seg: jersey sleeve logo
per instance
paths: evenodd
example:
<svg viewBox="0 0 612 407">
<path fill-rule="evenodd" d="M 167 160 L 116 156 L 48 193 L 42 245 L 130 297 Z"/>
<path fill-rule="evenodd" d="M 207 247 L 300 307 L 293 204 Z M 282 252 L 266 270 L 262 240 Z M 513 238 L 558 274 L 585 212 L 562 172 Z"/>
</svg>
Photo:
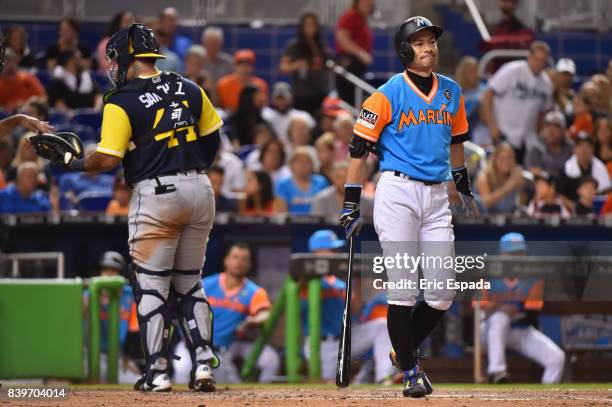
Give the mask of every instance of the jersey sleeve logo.
<svg viewBox="0 0 612 407">
<path fill-rule="evenodd" d="M 448 89 L 444 89 L 444 96 L 449 102 L 451 99 L 451 91 Z"/>
<path fill-rule="evenodd" d="M 379 115 L 375 113 L 364 108 L 365 109 L 362 109 L 358 119 L 357 123 L 369 129 L 374 129 L 379 118 Z"/>
</svg>

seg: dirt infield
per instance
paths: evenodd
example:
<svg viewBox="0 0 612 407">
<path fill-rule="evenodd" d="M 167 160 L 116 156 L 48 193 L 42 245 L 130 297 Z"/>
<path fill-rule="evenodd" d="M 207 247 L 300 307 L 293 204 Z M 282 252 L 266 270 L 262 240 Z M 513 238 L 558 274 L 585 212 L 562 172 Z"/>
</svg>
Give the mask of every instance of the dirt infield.
<svg viewBox="0 0 612 407">
<path fill-rule="evenodd" d="M 279 406 L 305 407 L 310 406 L 397 406 L 410 404 L 414 405 L 421 404 L 427 406 L 459 406 L 459 407 L 492 405 L 501 406 L 585 406 L 612 405 L 612 386 L 596 385 L 592 387 L 577 385 L 575 389 L 568 385 L 563 387 L 523 386 L 514 387 L 510 386 L 442 386 L 430 396 L 420 400 L 403 398 L 398 387 L 391 388 L 369 387 L 351 387 L 347 389 L 337 389 L 331 386 L 311 385 L 290 386 L 274 385 L 270 386 L 254 385 L 243 385 L 239 386 L 221 387 L 217 393 L 207 394 L 196 394 L 187 390 L 184 386 L 179 386 L 174 392 L 162 394 L 140 393 L 124 388 L 105 388 L 90 386 L 81 386 L 73 388 L 69 397 L 62 401 L 36 401 L 32 400 L 14 401 L 0 400 L 0 405 L 22 406 L 45 405 L 86 407 L 91 406 L 147 406 L 193 406 L 197 407 L 228 406 L 270 407 Z"/>
</svg>

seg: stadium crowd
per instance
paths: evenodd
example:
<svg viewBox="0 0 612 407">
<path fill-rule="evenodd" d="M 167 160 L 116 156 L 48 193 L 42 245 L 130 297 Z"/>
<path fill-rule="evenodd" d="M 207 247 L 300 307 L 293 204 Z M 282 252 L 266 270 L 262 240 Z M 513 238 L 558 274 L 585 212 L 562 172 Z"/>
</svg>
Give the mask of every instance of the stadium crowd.
<svg viewBox="0 0 612 407">
<path fill-rule="evenodd" d="M 300 17 L 295 37 L 285 47 L 277 70 L 291 81 L 270 84 L 255 75 L 256 52 L 247 48 L 228 54 L 221 27 L 205 26 L 198 43 L 178 33 L 179 15 L 172 6 L 161 11 L 156 21 L 143 21 L 154 28 L 167 58 L 158 62 L 158 69 L 176 71 L 203 87 L 224 119 L 223 148 L 209 174 L 215 193 L 217 211 L 257 216 L 281 213 L 331 216 L 339 213 L 342 205 L 348 153 L 355 116 L 343 101 L 352 102 L 352 85 L 337 77 L 335 89 L 330 89 L 330 73 L 325 63 L 330 57 L 358 76 L 372 63 L 373 37 L 366 18 L 373 12 L 373 0 L 359 0 L 341 16 L 335 29 L 335 51 L 325 41 L 317 15 L 309 12 Z M 494 68 L 488 80 L 479 76 L 477 58 L 463 56 L 452 75 L 462 86 L 470 128 L 469 167 L 479 203 L 486 213 L 536 216 L 612 215 L 612 142 L 611 103 L 612 59 L 605 72 L 597 73 L 579 82 L 574 61 L 565 57 L 551 63 L 550 46 L 529 36 L 522 27 L 517 36 L 530 53 L 526 60 L 511 61 Z M 3 27 L 6 61 L 0 80 L 0 117 L 20 112 L 50 122 L 58 130 L 74 131 L 88 142 L 87 149 L 95 148 L 100 122 L 101 97 L 109 85 L 103 80 L 107 66 L 104 53 L 109 36 L 138 19 L 131 11 L 122 11 L 112 18 L 107 34 L 96 44 L 85 44 L 79 40 L 79 22 L 67 16 L 59 22 L 57 41 L 37 58 L 28 45 L 28 32 L 20 25 Z M 96 175 L 66 172 L 39 159 L 25 139 L 33 133 L 18 129 L 0 140 L 0 213 L 25 213 L 72 210 L 105 211 L 110 215 L 127 216 L 131 188 L 123 181 L 122 173 Z M 362 199 L 364 213 L 371 216 L 373 195 L 378 175 L 376 159 L 372 154 Z M 506 22 L 499 25 L 501 36 L 520 25 L 510 9 Z M 459 199 L 451 181 L 448 187 L 452 208 L 461 213 Z"/>
</svg>

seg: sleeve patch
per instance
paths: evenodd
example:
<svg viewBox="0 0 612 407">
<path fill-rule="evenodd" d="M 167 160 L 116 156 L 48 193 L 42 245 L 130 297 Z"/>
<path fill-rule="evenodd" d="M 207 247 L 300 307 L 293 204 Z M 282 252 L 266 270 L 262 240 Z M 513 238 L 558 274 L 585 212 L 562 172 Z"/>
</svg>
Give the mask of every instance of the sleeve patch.
<svg viewBox="0 0 612 407">
<path fill-rule="evenodd" d="M 358 120 L 357 118 L 357 123 L 369 129 L 374 129 L 378 121 L 379 117 L 379 115 L 365 108 L 361 110 Z"/>
</svg>

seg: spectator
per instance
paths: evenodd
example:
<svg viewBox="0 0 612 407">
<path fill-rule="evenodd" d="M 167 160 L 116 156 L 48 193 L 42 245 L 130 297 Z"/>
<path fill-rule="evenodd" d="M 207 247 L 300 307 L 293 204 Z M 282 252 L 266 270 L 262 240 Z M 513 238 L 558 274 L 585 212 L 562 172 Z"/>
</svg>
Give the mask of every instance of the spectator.
<svg viewBox="0 0 612 407">
<path fill-rule="evenodd" d="M 557 181 L 545 172 L 540 172 L 535 178 L 535 194 L 527 209 L 528 216 L 537 217 L 552 215 L 558 215 L 564 218 L 568 218 L 570 214 L 569 210 L 566 208 L 562 199 L 557 193 L 556 186 Z"/>
<path fill-rule="evenodd" d="M 254 130 L 257 125 L 265 122 L 262 116 L 262 110 L 266 103 L 266 96 L 257 86 L 248 85 L 242 89 L 238 107 L 234 113 L 228 118 L 228 123 L 231 127 L 229 135 L 234 145 L 239 146 L 251 145 L 254 141 Z"/>
<path fill-rule="evenodd" d="M 612 92 L 611 89 L 611 81 L 606 75 L 602 74 L 596 74 L 591 77 L 591 81 L 598 87 L 599 93 L 599 97 L 595 103 L 595 108 L 599 113 L 599 117 L 603 116 L 607 117 L 610 113 Z"/>
<path fill-rule="evenodd" d="M 309 214 L 312 202 L 316 194 L 329 185 L 323 176 L 313 173 L 314 164 L 309 150 L 303 147 L 299 147 L 294 150 L 289 163 L 291 171 L 291 176 L 279 181 L 276 187 L 276 195 L 284 200 L 290 214 Z"/>
<path fill-rule="evenodd" d="M 18 69 L 18 56 L 9 47 L 5 52 L 5 60 L 4 67 L 0 75 L 0 108 L 12 113 L 31 98 L 39 98 L 44 99 L 46 96 L 44 88 L 35 75 Z"/>
<path fill-rule="evenodd" d="M 342 209 L 344 200 L 344 187 L 348 170 L 348 165 L 346 161 L 342 161 L 335 164 L 331 173 L 331 181 L 332 185 L 324 189 L 319 193 L 314 198 L 310 212 L 312 215 L 321 216 L 339 215 Z M 373 200 L 362 195 L 361 200 L 360 209 L 361 215 L 371 217 L 373 214 Z"/>
<path fill-rule="evenodd" d="M 603 92 L 599 85 L 592 80 L 583 83 L 580 89 L 579 93 L 583 98 L 583 99 L 590 109 L 594 121 L 600 117 L 607 117 L 609 113 L 609 110 L 601 108 L 602 102 L 602 96 Z"/>
<path fill-rule="evenodd" d="M 55 213 L 59 212 L 59 201 L 57 191 L 53 191 L 49 198 L 41 191 L 36 189 L 38 184 L 39 168 L 35 162 L 24 162 L 17 168 L 17 179 L 15 184 L 11 184 L 5 189 L 0 191 L 0 213 L 6 214 L 10 213 L 14 214 L 27 213 L 47 212 L 52 209 Z"/>
<path fill-rule="evenodd" d="M 284 146 L 280 141 L 276 139 L 262 145 L 260 155 L 259 162 L 251 167 L 250 170 L 262 170 L 267 172 L 270 176 L 274 184 L 277 185 L 279 181 L 291 176 L 291 172 L 285 162 L 286 158 L 286 154 Z"/>
<path fill-rule="evenodd" d="M 230 198 L 235 198 L 236 194 L 243 192 L 246 183 L 245 176 L 244 165 L 242 161 L 232 152 L 220 149 L 216 161 L 216 165 L 224 169 L 224 178 L 222 190 L 223 194 Z"/>
<path fill-rule="evenodd" d="M 59 54 L 58 59 L 58 64 L 55 68 L 53 74 L 53 79 L 50 83 L 47 89 L 49 100 L 49 105 L 54 108 L 62 110 L 69 110 L 85 108 L 96 108 L 100 109 L 102 105 L 102 99 L 96 84 L 90 72 L 81 66 L 81 59 L 76 51 L 67 51 Z"/>
<path fill-rule="evenodd" d="M 256 58 L 255 53 L 249 49 L 243 49 L 238 51 L 234 55 L 234 73 L 221 77 L 217 83 L 217 91 L 218 103 L 221 108 L 228 111 L 233 112 L 237 110 L 239 103 L 240 96 L 244 87 L 250 84 L 256 86 L 265 96 L 267 105 L 268 85 L 264 80 L 254 75 L 254 66 Z"/>
<path fill-rule="evenodd" d="M 373 35 L 367 20 L 368 16 L 373 13 L 375 4 L 374 0 L 353 0 L 352 6 L 342 15 L 338 21 L 335 32 L 336 46 L 336 50 L 339 62 L 342 66 L 350 72 L 358 76 L 364 75 L 368 66 L 373 62 L 372 52 L 373 50 Z M 359 104 L 362 101 L 355 101 L 354 86 L 342 77 L 338 75 L 336 84 L 339 96 L 343 100 L 352 105 Z"/>
<path fill-rule="evenodd" d="M 559 111 L 555 110 L 547 113 L 544 119 L 544 127 L 540 138 L 528 148 L 525 160 L 525 166 L 528 170 L 536 175 L 543 171 L 548 172 L 554 179 L 559 179 L 562 173 L 565 162 L 572 156 L 572 148 L 566 137 L 566 123 L 563 114 Z"/>
<path fill-rule="evenodd" d="M 49 108 L 47 104 L 43 102 L 35 100 L 32 100 L 27 104 L 23 107 L 22 112 L 26 115 L 33 117 L 41 121 L 46 122 L 49 120 Z"/>
<path fill-rule="evenodd" d="M 579 133 L 574 148 L 574 154 L 566 161 L 562 175 L 560 185 L 560 192 L 572 201 L 578 199 L 577 188 L 582 177 L 589 176 L 593 177 L 598 183 L 598 193 L 605 193 L 610 187 L 610 178 L 605 164 L 600 160 L 594 156 L 594 150 L 593 141 L 589 135 L 584 133 Z"/>
<path fill-rule="evenodd" d="M 262 116 L 273 128 L 275 133 L 283 143 L 288 143 L 288 130 L 289 121 L 296 115 L 301 115 L 306 118 L 311 122 L 311 128 L 315 125 L 314 119 L 305 111 L 296 109 L 292 107 L 293 96 L 291 87 L 286 82 L 277 82 L 274 85 L 271 97 L 271 106 L 263 107 Z"/>
<path fill-rule="evenodd" d="M 113 199 L 109 203 L 106 209 L 106 214 L 114 216 L 128 216 L 129 212 L 130 201 L 132 196 L 132 189 L 127 185 L 126 185 L 123 171 L 120 171 L 115 174 L 113 186 Z"/>
<path fill-rule="evenodd" d="M 222 51 L 223 47 L 224 37 L 223 31 L 219 27 L 210 26 L 203 31 L 201 39 L 201 45 L 205 48 L 206 54 L 204 69 L 210 73 L 212 85 L 214 90 L 219 79 L 232 73 L 234 69 L 232 57 L 228 54 Z M 215 92 L 213 92 L 213 100 L 217 102 L 217 96 Z"/>
<path fill-rule="evenodd" d="M 317 152 L 317 156 L 319 163 L 319 173 L 325 177 L 330 182 L 332 178 L 332 172 L 335 162 L 335 146 L 334 141 L 335 135 L 331 132 L 326 132 L 316 139 L 315 144 L 315 148 Z"/>
<path fill-rule="evenodd" d="M 29 162 L 35 163 L 38 169 L 38 179 L 37 188 L 47 191 L 50 189 L 51 183 L 51 175 L 47 168 L 43 159 L 37 155 L 34 149 L 27 139 L 36 133 L 31 132 L 23 134 L 19 140 L 19 143 L 10 167 L 6 173 L 6 182 L 14 182 L 17 177 L 18 168 L 24 163 Z"/>
<path fill-rule="evenodd" d="M 476 189 L 487 212 L 492 213 L 513 213 L 518 209 L 520 202 L 520 197 L 523 185 L 522 168 L 516 164 L 514 151 L 510 145 L 502 142 L 494 151 L 486 166 L 485 170 L 480 173 L 476 181 Z"/>
<path fill-rule="evenodd" d="M 219 166 L 212 166 L 208 171 L 208 176 L 210 180 L 213 189 L 215 201 L 215 213 L 232 212 L 236 212 L 236 206 L 235 201 L 229 198 L 223 193 L 223 189 L 225 172 L 223 168 Z"/>
<path fill-rule="evenodd" d="M 160 13 L 158 21 L 160 31 L 164 34 L 167 39 L 168 48 L 173 52 L 178 55 L 181 60 L 184 60 L 187 52 L 192 43 L 192 42 L 188 37 L 177 34 L 178 28 L 178 13 L 176 9 L 172 7 L 167 7 Z"/>
<path fill-rule="evenodd" d="M 573 88 L 576 72 L 576 67 L 574 61 L 568 58 L 560 58 L 556 65 L 556 71 L 554 85 L 554 99 L 556 106 L 563 114 L 568 115 L 573 114 L 573 110 L 572 101 L 575 94 Z"/>
<path fill-rule="evenodd" d="M 317 129 L 316 130 L 318 135 L 322 134 L 326 132 L 334 132 L 334 121 L 338 116 L 349 112 L 345 110 L 341 107 L 341 103 L 339 99 L 335 97 L 329 96 L 324 99 L 320 113 L 318 117 Z"/>
<path fill-rule="evenodd" d="M 516 11 L 519 0 L 499 0 L 498 4 L 502 15 L 501 21 L 491 30 L 491 39 L 480 47 L 485 51 L 496 49 L 527 49 L 535 38 L 534 33 L 521 22 L 516 16 Z M 494 72 L 504 63 L 510 61 L 508 59 L 504 60 L 497 60 L 489 71 Z"/>
<path fill-rule="evenodd" d="M 244 160 L 246 168 L 249 169 L 256 167 L 258 167 L 261 151 L 261 147 L 265 144 L 271 141 L 276 139 L 276 137 L 272 130 L 271 126 L 266 123 L 262 123 L 254 127 L 254 144 L 246 147 L 246 150 L 251 149 Z"/>
<path fill-rule="evenodd" d="M 80 23 L 72 17 L 64 17 L 59 21 L 58 34 L 58 39 L 56 44 L 49 46 L 46 51 L 46 67 L 49 72 L 53 72 L 58 62 L 60 54 L 68 51 L 79 52 L 79 57 L 82 58 L 81 65 L 85 69 L 90 70 L 92 67 L 92 53 L 90 47 L 79 41 L 79 35 Z"/>
<path fill-rule="evenodd" d="M 5 42 L 5 46 L 13 51 L 18 56 L 18 65 L 22 68 L 34 68 L 36 65 L 36 61 L 34 55 L 32 54 L 27 41 L 28 40 L 27 33 L 24 27 L 20 25 L 12 25 L 7 28 L 4 33 Z"/>
<path fill-rule="evenodd" d="M 574 212 L 578 215 L 587 215 L 594 214 L 595 210 L 593 202 L 596 195 L 598 186 L 597 181 L 592 177 L 588 176 L 582 178 L 578 186 L 577 192 L 579 197 L 575 204 L 575 208 Z"/>
<path fill-rule="evenodd" d="M 457 66 L 455 73 L 455 78 L 461 87 L 468 121 L 470 128 L 471 140 L 479 145 L 484 146 L 492 144 L 485 125 L 480 121 L 480 105 L 484 91 L 486 90 L 486 85 L 481 83 L 478 70 L 478 60 L 470 56 L 464 56 Z"/>
<path fill-rule="evenodd" d="M 353 137 L 354 117 L 349 113 L 338 114 L 333 125 L 335 137 L 335 160 L 339 161 L 346 160 L 349 155 L 349 146 Z"/>
<path fill-rule="evenodd" d="M 492 140 L 495 145 L 505 138 L 514 149 L 518 163 L 522 163 L 526 146 L 536 139 L 540 120 L 544 113 L 552 109 L 552 85 L 548 76 L 543 71 L 548 61 L 550 50 L 546 43 L 539 41 L 534 41 L 529 47 L 529 55 L 526 61 L 514 61 L 506 64 L 489 80 L 488 89 L 484 92 L 483 107 L 483 115 L 488 126 Z"/>
<path fill-rule="evenodd" d="M 169 35 L 164 32 L 157 26 L 154 30 L 157 38 L 159 42 L 160 52 L 165 58 L 156 60 L 156 66 L 160 71 L 180 72 L 182 69 L 182 62 L 178 54 L 174 52 L 170 49 L 170 39 Z"/>
<path fill-rule="evenodd" d="M 99 42 L 96 49 L 96 55 L 99 72 L 106 75 L 106 72 L 109 66 L 109 62 L 106 58 L 106 47 L 111 37 L 120 30 L 127 27 L 131 24 L 135 22 L 134 14 L 128 10 L 123 10 L 114 15 L 107 29 L 106 35 Z"/>
<path fill-rule="evenodd" d="M 311 145 L 312 139 L 312 128 L 313 123 L 308 114 L 302 115 L 295 114 L 290 120 L 288 127 L 288 143 L 285 147 L 287 151 L 287 155 L 291 156 L 292 152 L 299 147 L 303 147 L 310 153 L 314 166 L 314 171 L 318 171 L 319 165 L 316 149 Z"/>
<path fill-rule="evenodd" d="M 297 38 L 292 39 L 286 47 L 280 63 L 280 69 L 281 73 L 292 76 L 292 86 L 294 98 L 294 105 L 297 109 L 304 110 L 312 114 L 319 110 L 323 100 L 329 92 L 328 85 L 329 81 L 326 61 L 329 57 L 329 51 L 322 37 L 321 28 L 317 15 L 313 13 L 306 13 L 301 16 L 298 26 Z"/>
<path fill-rule="evenodd" d="M 245 197 L 240 202 L 240 214 L 260 216 L 287 212 L 287 208 L 284 201 L 274 196 L 272 182 L 270 177 L 266 171 L 248 171 L 246 175 Z"/>
<path fill-rule="evenodd" d="M 594 137 L 596 149 L 596 156 L 602 161 L 607 164 L 612 161 L 612 121 L 608 118 L 599 118 L 596 123 L 594 133 Z"/>
<path fill-rule="evenodd" d="M 584 132 L 589 134 L 593 134 L 593 116 L 588 101 L 581 95 L 575 95 L 572 102 L 574 116 L 574 120 L 569 129 L 569 133 L 574 141 L 580 132 Z"/>
<path fill-rule="evenodd" d="M 185 57 L 185 69 L 184 76 L 188 79 L 194 82 L 199 86 L 206 90 L 208 94 L 213 87 L 209 74 L 204 69 L 206 54 L 205 49 L 199 45 L 192 45 L 188 50 Z"/>
</svg>

